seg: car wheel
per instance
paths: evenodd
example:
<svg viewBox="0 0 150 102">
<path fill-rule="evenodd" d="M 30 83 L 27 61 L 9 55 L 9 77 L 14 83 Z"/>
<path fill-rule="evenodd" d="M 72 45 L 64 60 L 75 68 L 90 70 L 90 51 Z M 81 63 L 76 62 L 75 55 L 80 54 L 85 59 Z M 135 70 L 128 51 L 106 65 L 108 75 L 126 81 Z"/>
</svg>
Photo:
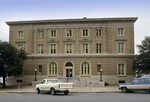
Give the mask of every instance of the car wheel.
<svg viewBox="0 0 150 102">
<path fill-rule="evenodd" d="M 54 95 L 56 94 L 56 92 L 54 88 L 51 88 L 51 94 Z"/>
<path fill-rule="evenodd" d="M 64 91 L 64 94 L 67 95 L 68 95 L 69 91 Z"/>
<path fill-rule="evenodd" d="M 40 95 L 40 91 L 41 92 L 39 88 L 37 90 L 38 95 L 39 93 Z"/>
<path fill-rule="evenodd" d="M 127 89 L 128 88 L 125 87 L 121 88 L 121 89 L 123 93 L 127 93 Z"/>
<path fill-rule="evenodd" d="M 127 93 L 127 88 L 125 87 L 123 87 L 122 90 L 123 93 Z"/>
</svg>

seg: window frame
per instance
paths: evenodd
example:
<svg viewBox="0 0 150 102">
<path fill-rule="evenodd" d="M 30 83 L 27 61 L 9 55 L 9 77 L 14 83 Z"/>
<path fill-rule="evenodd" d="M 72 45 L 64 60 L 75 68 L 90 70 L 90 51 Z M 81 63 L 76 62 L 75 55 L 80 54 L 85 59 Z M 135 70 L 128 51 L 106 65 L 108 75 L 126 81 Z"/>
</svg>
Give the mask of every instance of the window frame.
<svg viewBox="0 0 150 102">
<path fill-rule="evenodd" d="M 90 63 L 86 62 L 83 62 L 81 65 L 81 76 L 84 77 L 89 77 L 90 75 L 90 70 L 91 72 L 90 67 Z"/>
<path fill-rule="evenodd" d="M 65 46 L 65 53 L 68 54 L 72 54 L 73 52 L 73 44 L 71 43 L 66 43 Z M 70 50 L 67 45 L 71 45 L 70 48 Z M 66 52 L 69 50 L 69 53 Z"/>
<path fill-rule="evenodd" d="M 49 54 L 53 54 L 57 54 L 57 44 L 55 43 L 50 43 L 49 46 Z M 53 50 L 53 53 L 52 52 Z"/>
<path fill-rule="evenodd" d="M 118 27 L 117 30 L 117 36 L 125 36 L 125 33 L 124 35 L 125 31 L 124 27 Z"/>
<path fill-rule="evenodd" d="M 55 62 L 51 62 L 50 64 L 49 62 L 49 68 L 48 75 L 51 76 L 57 76 L 58 72 L 58 66 Z"/>
<path fill-rule="evenodd" d="M 102 29 L 96 29 L 96 36 L 98 37 L 102 36 Z"/>
<path fill-rule="evenodd" d="M 19 30 L 17 34 L 17 38 L 20 39 L 24 39 L 24 31 L 23 30 Z M 20 33 L 21 32 L 23 33 Z"/>
<path fill-rule="evenodd" d="M 66 29 L 65 34 L 66 34 L 66 38 L 71 38 L 73 35 L 73 31 L 70 29 Z M 69 32 L 69 37 L 68 34 L 68 30 Z"/>
<path fill-rule="evenodd" d="M 117 63 L 117 76 L 126 76 L 127 72 L 125 71 L 127 70 L 126 67 L 126 63 Z M 120 66 L 119 67 L 119 65 L 120 65 Z M 124 66 L 121 66 L 122 65 Z"/>
<path fill-rule="evenodd" d="M 89 54 L 90 49 L 89 48 L 89 43 L 82 43 L 81 48 L 82 55 L 83 54 Z"/>
<path fill-rule="evenodd" d="M 89 37 L 89 29 L 82 29 L 82 37 Z"/>
<path fill-rule="evenodd" d="M 117 42 L 117 53 L 120 54 L 124 54 L 125 52 L 125 42 Z"/>
<path fill-rule="evenodd" d="M 57 36 L 57 30 L 50 30 L 50 38 L 56 38 Z"/>
<path fill-rule="evenodd" d="M 102 43 L 96 43 L 96 53 L 98 54 L 102 53 Z"/>
<path fill-rule="evenodd" d="M 38 45 L 37 49 L 37 53 L 40 54 L 44 54 L 44 44 L 38 44 L 37 47 Z"/>
<path fill-rule="evenodd" d="M 39 38 L 44 38 L 44 31 L 43 30 L 39 30 L 38 33 L 38 34 L 37 38 L 41 39 Z"/>
<path fill-rule="evenodd" d="M 38 65 L 38 74 L 42 74 L 43 70 L 43 67 L 40 63 L 40 65 Z"/>
</svg>

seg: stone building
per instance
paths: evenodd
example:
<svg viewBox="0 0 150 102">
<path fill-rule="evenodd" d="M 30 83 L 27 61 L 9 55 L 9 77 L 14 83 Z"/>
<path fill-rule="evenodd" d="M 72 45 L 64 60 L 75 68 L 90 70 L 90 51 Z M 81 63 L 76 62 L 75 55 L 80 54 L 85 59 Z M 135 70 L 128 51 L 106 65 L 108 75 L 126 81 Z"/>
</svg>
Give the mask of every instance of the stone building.
<svg viewBox="0 0 150 102">
<path fill-rule="evenodd" d="M 28 59 L 25 61 L 24 66 L 22 79 L 24 83 L 31 83 L 35 77 L 39 80 L 46 78 L 58 78 L 64 80 L 69 79 L 69 81 L 73 81 L 75 83 L 88 83 L 92 84 L 97 83 L 102 80 L 106 83 L 111 84 L 115 84 L 119 82 L 123 82 L 128 80 L 134 76 L 134 72 L 132 69 L 134 53 L 134 23 L 137 19 L 137 17 L 112 18 L 88 18 L 84 17 L 83 19 L 67 19 L 45 20 L 18 21 L 5 22 L 10 26 L 9 37 L 9 42 L 13 45 L 18 49 L 24 49 L 28 55 Z M 35 71 L 37 71 L 37 76 L 35 76 Z"/>
</svg>

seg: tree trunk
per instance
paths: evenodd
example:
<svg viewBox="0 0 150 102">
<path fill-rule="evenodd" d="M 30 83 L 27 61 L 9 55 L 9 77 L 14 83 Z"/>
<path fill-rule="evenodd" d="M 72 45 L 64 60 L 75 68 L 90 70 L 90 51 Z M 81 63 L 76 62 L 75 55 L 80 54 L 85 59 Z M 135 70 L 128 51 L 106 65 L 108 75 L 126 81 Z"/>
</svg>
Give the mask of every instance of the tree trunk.
<svg viewBox="0 0 150 102">
<path fill-rule="evenodd" d="M 3 88 L 7 87 L 6 86 L 6 76 L 4 74 L 3 79 Z"/>
<path fill-rule="evenodd" d="M 6 76 L 4 68 L 2 68 L 2 72 L 3 82 L 3 88 L 7 87 L 6 86 Z"/>
</svg>

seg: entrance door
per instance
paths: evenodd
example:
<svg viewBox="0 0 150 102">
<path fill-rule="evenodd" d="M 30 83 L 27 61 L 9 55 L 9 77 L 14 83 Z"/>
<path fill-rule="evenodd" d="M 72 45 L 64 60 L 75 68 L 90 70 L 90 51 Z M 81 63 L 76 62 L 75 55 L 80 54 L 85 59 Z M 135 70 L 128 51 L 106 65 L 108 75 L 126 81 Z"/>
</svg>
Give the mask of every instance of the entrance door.
<svg viewBox="0 0 150 102">
<path fill-rule="evenodd" d="M 71 62 L 67 62 L 65 66 L 65 77 L 69 78 L 72 77 L 73 77 L 73 64 Z"/>
<path fill-rule="evenodd" d="M 66 77 L 72 77 L 72 69 L 66 69 Z"/>
</svg>

